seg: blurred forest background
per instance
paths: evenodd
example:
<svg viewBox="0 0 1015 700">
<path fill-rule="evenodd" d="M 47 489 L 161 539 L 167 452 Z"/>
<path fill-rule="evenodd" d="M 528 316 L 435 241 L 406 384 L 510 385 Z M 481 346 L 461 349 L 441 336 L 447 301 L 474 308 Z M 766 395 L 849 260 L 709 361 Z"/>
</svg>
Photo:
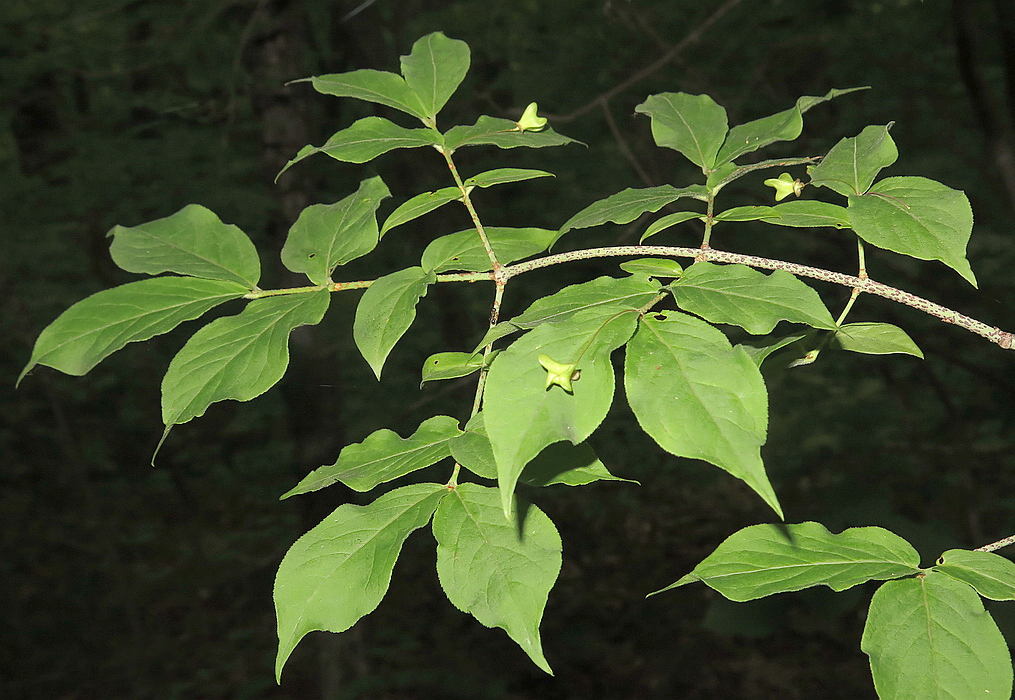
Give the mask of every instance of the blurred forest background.
<svg viewBox="0 0 1015 700">
<path fill-rule="evenodd" d="M 293 79 L 362 68 L 393 70 L 416 38 L 437 29 L 472 46 L 473 70 L 442 116 L 442 126 L 474 122 L 479 114 L 513 118 L 532 100 L 557 130 L 589 145 L 537 150 L 466 149 L 459 156 L 463 174 L 504 166 L 546 168 L 558 177 L 481 191 L 477 205 L 487 224 L 556 227 L 593 200 L 628 187 L 696 182 L 693 166 L 652 144 L 648 120 L 632 108 L 657 91 L 708 93 L 728 109 L 733 125 L 785 109 L 799 96 L 860 85 L 873 87 L 809 111 L 801 140 L 763 153 L 814 156 L 868 125 L 892 122 L 901 157 L 886 174 L 923 175 L 968 192 L 977 220 L 968 256 L 981 284 L 976 291 L 943 265 L 912 260 L 867 247 L 870 275 L 1012 331 L 1015 177 L 1015 5 L 1009 0 L 456 0 L 4 0 L 0 5 L 0 504 L 0 697 L 13 700 L 178 699 L 641 698 L 875 698 L 860 638 L 870 587 L 834 594 L 823 588 L 747 604 L 729 604 L 699 584 L 645 600 L 645 594 L 681 577 L 731 532 L 773 517 L 757 497 L 715 467 L 667 456 L 639 432 L 621 400 L 592 443 L 613 473 L 642 482 L 547 488 L 536 499 L 562 532 L 565 562 L 541 626 L 546 654 L 557 675 L 543 676 L 501 630 L 487 630 L 446 602 L 437 582 L 428 530 L 409 538 L 382 606 L 345 635 L 311 634 L 295 651 L 277 688 L 272 671 L 276 640 L 271 591 L 275 568 L 291 542 L 340 504 L 373 500 L 339 486 L 279 503 L 278 497 L 312 469 L 334 461 L 341 447 L 385 426 L 405 436 L 434 411 L 467 417 L 472 382 L 418 383 L 420 362 L 434 351 L 471 349 L 484 331 L 489 289 L 442 284 L 420 303 L 420 316 L 377 384 L 349 337 L 357 291 L 338 294 L 323 325 L 293 334 L 293 361 L 283 384 L 250 403 L 224 402 L 171 434 L 154 467 L 148 463 L 161 432 L 158 380 L 194 326 L 126 348 L 80 379 L 39 367 L 13 389 L 40 330 L 73 302 L 132 278 L 109 261 L 107 230 L 168 215 L 194 201 L 248 232 L 262 252 L 266 287 L 300 283 L 277 262 L 287 229 L 304 205 L 344 198 L 366 175 L 381 174 L 394 194 L 383 214 L 411 195 L 451 184 L 439 158 L 422 150 L 394 152 L 362 167 L 317 156 L 272 181 L 296 150 L 385 107 L 319 95 Z M 884 300 L 862 297 L 849 320 L 882 320 L 904 326 L 928 358 L 824 352 L 814 365 L 787 370 L 789 356 L 766 363 L 772 418 L 765 459 L 790 521 L 817 519 L 832 529 L 881 524 L 910 539 L 929 561 L 947 547 L 973 548 L 1015 532 L 1015 374 L 1012 355 L 980 338 Z M 855 245 L 842 231 L 776 228 L 757 223 L 719 236 L 714 246 L 855 272 Z M 336 279 L 360 279 L 409 265 L 432 237 L 467 227 L 463 212 L 443 209 L 388 235 L 374 254 L 338 272 Z M 561 285 L 619 271 L 615 259 L 528 275 L 508 292 L 506 316 Z M 636 241 L 635 225 L 571 232 L 559 249 Z M 739 180 L 724 192 L 726 205 L 767 203 L 772 196 L 759 177 Z M 1010 604 L 991 608 L 1011 640 L 1015 616 Z M 657 241 L 694 245 L 688 223 Z M 849 291 L 820 287 L 834 313 Z"/>
</svg>

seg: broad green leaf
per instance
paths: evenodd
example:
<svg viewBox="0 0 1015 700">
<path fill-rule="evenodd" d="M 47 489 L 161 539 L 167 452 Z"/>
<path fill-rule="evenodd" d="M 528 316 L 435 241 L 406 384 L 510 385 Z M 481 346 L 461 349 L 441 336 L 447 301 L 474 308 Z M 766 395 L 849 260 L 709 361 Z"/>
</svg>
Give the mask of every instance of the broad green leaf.
<svg viewBox="0 0 1015 700">
<path fill-rule="evenodd" d="M 384 362 L 391 349 L 408 329 L 416 315 L 416 304 L 426 293 L 429 285 L 435 281 L 435 275 L 418 267 L 412 267 L 389 274 L 374 281 L 361 298 L 356 311 L 353 328 L 354 341 L 379 380 Z"/>
<path fill-rule="evenodd" d="M 876 527 L 851 528 L 834 535 L 816 521 L 796 524 L 763 524 L 750 526 L 731 535 L 691 572 L 663 591 L 700 580 L 730 600 L 743 602 L 779 593 L 799 590 L 824 584 L 835 591 L 841 591 L 871 580 L 886 580 L 919 572 L 919 555 L 908 542 L 887 530 Z"/>
<path fill-rule="evenodd" d="M 644 242 L 649 237 L 686 221 L 697 218 L 700 219 L 705 216 L 699 212 L 683 211 L 667 215 L 653 222 L 641 236 L 640 242 Z"/>
<path fill-rule="evenodd" d="M 864 354 L 909 354 L 920 358 L 924 357 L 922 352 L 905 332 L 899 327 L 884 323 L 854 323 L 841 326 L 835 334 L 835 340 L 843 349 Z"/>
<path fill-rule="evenodd" d="M 400 57 L 401 71 L 409 88 L 417 95 L 427 117 L 434 119 L 463 80 L 468 71 L 471 62 L 470 49 L 465 42 L 449 38 L 440 32 L 434 32 L 423 37 L 415 42 L 409 55 Z"/>
<path fill-rule="evenodd" d="M 386 105 L 407 113 L 424 121 L 428 115 L 417 94 L 411 90 L 402 76 L 393 73 L 367 69 L 338 74 L 328 74 L 308 79 L 319 93 L 343 97 L 350 97 Z"/>
<path fill-rule="evenodd" d="M 843 139 L 833 147 L 818 165 L 809 168 L 810 184 L 827 187 L 844 196 L 864 194 L 870 187 L 879 171 L 894 163 L 898 154 L 897 149 L 889 133 L 892 123 L 881 126 L 868 126 L 856 137 Z"/>
<path fill-rule="evenodd" d="M 869 656 L 875 687 L 882 700 L 953 700 L 971 698 L 1011 698 L 1013 675 L 1009 649 L 1003 637 L 975 591 L 966 584 L 935 571 L 928 571 L 915 577 L 886 582 L 873 595 L 860 647 Z"/>
<path fill-rule="evenodd" d="M 860 237 L 875 246 L 923 260 L 939 260 L 955 270 L 975 287 L 977 282 L 966 258 L 966 248 L 973 225 L 973 215 L 966 194 L 935 181 L 919 177 L 892 177 L 879 181 L 863 196 L 853 195 L 849 196 L 849 217 L 853 228 Z"/>
<path fill-rule="evenodd" d="M 980 596 L 993 600 L 1015 600 L 1015 563 L 1008 559 L 992 552 L 974 551 L 953 549 L 945 552 L 939 559 L 933 569 L 972 586 Z"/>
<path fill-rule="evenodd" d="M 442 145 L 441 135 L 434 130 L 425 128 L 405 129 L 384 118 L 373 116 L 360 119 L 347 128 L 336 133 L 321 147 L 306 146 L 297 153 L 296 157 L 289 161 L 279 173 L 280 175 L 300 161 L 316 153 L 324 153 L 339 161 L 355 163 L 364 163 L 395 149 Z"/>
<path fill-rule="evenodd" d="M 281 379 L 288 365 L 288 337 L 295 327 L 318 324 L 327 310 L 331 296 L 326 290 L 307 293 L 266 297 L 251 301 L 240 314 L 216 319 L 196 332 L 172 360 L 162 382 L 162 415 L 167 429 L 202 415 L 211 403 L 228 399 L 248 401 L 264 393 Z"/>
<path fill-rule="evenodd" d="M 492 270 L 491 261 L 475 229 L 468 229 L 434 239 L 424 250 L 420 265 L 425 269 L 440 273 L 450 270 L 479 272 Z M 507 264 L 545 251 L 556 237 L 556 231 L 533 228 L 485 227 L 485 233 L 500 263 Z"/>
<path fill-rule="evenodd" d="M 713 216 L 715 221 L 743 221 L 766 220 L 768 221 L 781 219 L 781 214 L 774 207 L 764 206 L 741 206 L 725 210 Z"/>
<path fill-rule="evenodd" d="M 577 444 L 586 439 L 604 419 L 613 400 L 614 374 L 610 354 L 630 338 L 637 321 L 637 312 L 609 307 L 591 309 L 576 313 L 562 323 L 543 323 L 505 349 L 490 366 L 483 403 L 487 430 L 497 464 L 499 482 L 505 514 L 510 514 L 514 487 L 524 467 L 548 445 L 565 440 Z M 573 394 L 559 387 L 546 385 L 547 372 L 539 362 L 539 356 L 544 354 L 559 362 L 575 364 L 580 376 L 573 381 Z"/>
<path fill-rule="evenodd" d="M 651 119 L 652 134 L 657 145 L 677 150 L 707 173 L 717 165 L 717 155 L 727 136 L 728 122 L 726 111 L 707 95 L 692 95 L 684 93 L 663 93 L 651 96 L 643 103 L 635 107 L 636 112 L 647 114 Z"/>
<path fill-rule="evenodd" d="M 835 329 L 835 323 L 817 293 L 794 275 L 779 269 L 767 275 L 743 265 L 719 265 L 700 261 L 686 269 L 682 277 L 672 283 L 669 288 L 680 308 L 700 316 L 713 323 L 723 323 L 741 326 L 751 334 L 762 335 L 771 332 L 780 320 L 809 325 L 816 328 Z"/>
<path fill-rule="evenodd" d="M 110 253 L 115 263 L 128 272 L 156 275 L 165 272 L 201 278 L 237 282 L 250 290 L 255 289 L 260 276 L 260 262 L 256 249 L 244 232 L 234 225 L 224 224 L 213 212 L 202 206 L 191 204 L 170 216 L 133 227 L 114 226 L 108 235 L 113 237 Z"/>
<path fill-rule="evenodd" d="M 545 486 L 557 484 L 578 486 L 602 480 L 615 481 L 638 482 L 614 476 L 596 456 L 591 447 L 585 442 L 575 445 L 565 441 L 552 444 L 543 449 L 525 468 L 519 478 L 520 482 L 533 486 Z M 484 424 L 484 416 L 481 411 L 471 419 L 463 432 L 450 441 L 452 455 L 459 464 L 482 478 L 497 479 L 497 471 L 492 449 Z"/>
<path fill-rule="evenodd" d="M 19 381 L 38 363 L 71 375 L 83 375 L 106 357 L 131 342 L 143 341 L 171 330 L 184 321 L 197 318 L 213 307 L 246 294 L 248 288 L 236 282 L 173 276 L 142 280 L 99 292 L 73 305 L 42 331 L 35 343 L 31 358 L 19 377 Z"/>
<path fill-rule="evenodd" d="M 760 368 L 763 363 L 771 354 L 780 349 L 807 337 L 807 333 L 801 333 L 787 336 L 775 339 L 767 338 L 753 339 L 736 346 L 742 348 Z"/>
<path fill-rule="evenodd" d="M 842 95 L 867 88 L 833 89 L 823 96 L 804 96 L 799 98 L 793 108 L 731 128 L 716 159 L 717 164 L 729 162 L 744 154 L 758 150 L 777 141 L 790 141 L 799 137 L 803 125 L 802 114 L 814 106 Z"/>
<path fill-rule="evenodd" d="M 725 335 L 704 321 L 678 312 L 652 312 L 642 318 L 637 331 L 627 346 L 625 377 L 628 402 L 643 429 L 665 450 L 678 456 L 705 460 L 741 479 L 764 499 L 781 517 L 782 512 L 763 465 L 760 452 L 767 430 L 767 392 L 759 369 L 743 350 L 732 348 Z"/>
<path fill-rule="evenodd" d="M 281 562 L 275 580 L 274 590 L 279 646 L 276 661 L 276 679 L 280 680 L 282 668 L 294 648 L 305 635 L 313 631 L 343 632 L 377 607 L 387 590 L 395 562 L 407 535 L 427 524 L 447 490 L 442 484 L 413 484 L 384 494 L 367 506 L 347 504 L 341 506 L 294 543 Z"/>
<path fill-rule="evenodd" d="M 674 260 L 666 258 L 644 258 L 625 262 L 620 264 L 620 268 L 629 273 L 648 275 L 653 277 L 670 278 L 679 278 L 683 273 L 683 269 L 681 265 Z"/>
<path fill-rule="evenodd" d="M 312 283 L 322 285 L 330 283 L 330 274 L 337 267 L 371 252 L 379 240 L 376 218 L 376 212 L 382 200 L 390 195 L 387 187 L 378 176 L 363 181 L 356 192 L 333 204 L 313 204 L 304 209 L 291 228 L 281 252 L 281 259 L 286 268 L 293 272 L 306 274 Z"/>
<path fill-rule="evenodd" d="M 445 147 L 450 153 L 464 146 L 485 145 L 494 145 L 501 148 L 530 147 L 534 148 L 563 145 L 578 142 L 560 134 L 547 127 L 539 131 L 521 131 L 516 123 L 506 119 L 483 116 L 479 117 L 476 123 L 470 126 L 461 125 L 453 127 L 444 134 Z"/>
<path fill-rule="evenodd" d="M 388 216 L 380 230 L 381 237 L 390 229 L 413 220 L 430 212 L 451 201 L 461 200 L 461 191 L 456 187 L 448 187 L 432 192 L 425 192 L 415 196 L 400 205 Z"/>
<path fill-rule="evenodd" d="M 515 182 L 544 177 L 555 177 L 552 173 L 540 170 L 515 168 L 501 168 L 484 172 L 465 180 L 464 185 L 467 187 L 472 186 L 484 188 L 499 184 Z"/>
<path fill-rule="evenodd" d="M 570 218 L 559 230 L 558 237 L 571 229 L 592 227 L 608 222 L 623 224 L 631 222 L 646 212 L 654 212 L 666 205 L 683 197 L 691 197 L 697 199 L 707 198 L 707 192 L 700 184 L 678 189 L 667 184 L 654 187 L 638 189 L 630 188 L 593 203 Z"/>
<path fill-rule="evenodd" d="M 467 376 L 481 369 L 484 363 L 484 358 L 481 353 L 443 352 L 429 356 L 423 364 L 421 384 L 430 381 L 452 379 Z"/>
<path fill-rule="evenodd" d="M 410 437 L 404 439 L 389 429 L 377 430 L 361 442 L 345 446 L 334 464 L 320 467 L 309 474 L 292 489 L 281 496 L 281 499 L 318 490 L 339 482 L 357 491 L 366 492 L 381 484 L 434 464 L 450 455 L 449 440 L 462 432 L 456 419 L 448 416 L 433 416 L 422 423 Z"/>
<path fill-rule="evenodd" d="M 798 200 L 775 205 L 772 209 L 781 215 L 779 219 L 763 220 L 777 225 L 795 227 L 824 227 L 847 228 L 851 226 L 848 210 L 843 207 L 816 200 Z"/>
<path fill-rule="evenodd" d="M 509 520 L 503 516 L 496 489 L 466 483 L 460 485 L 441 501 L 434 516 L 433 530 L 437 543 L 437 569 L 440 582 L 450 601 L 459 609 L 472 615 L 485 626 L 503 628 L 541 670 L 552 673 L 542 651 L 539 627 L 549 592 L 557 578 L 561 565 L 561 540 L 554 525 L 542 511 L 533 505 Z M 517 518 L 523 516 L 520 533 Z"/>
</svg>

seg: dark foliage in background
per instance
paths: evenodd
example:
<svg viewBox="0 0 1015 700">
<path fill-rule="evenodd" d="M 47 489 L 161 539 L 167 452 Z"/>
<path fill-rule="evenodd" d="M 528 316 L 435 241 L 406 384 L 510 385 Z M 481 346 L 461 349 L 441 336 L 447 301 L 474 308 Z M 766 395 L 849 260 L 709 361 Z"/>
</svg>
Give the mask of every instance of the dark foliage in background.
<svg viewBox="0 0 1015 700">
<path fill-rule="evenodd" d="M 514 118 L 534 100 L 558 130 L 590 146 L 510 154 L 512 165 L 555 171 L 556 180 L 479 196 L 489 224 L 556 227 L 591 200 L 627 187 L 684 182 L 691 174 L 652 144 L 646 121 L 632 107 L 653 91 L 709 92 L 741 123 L 834 87 L 873 86 L 811 113 L 799 148 L 821 154 L 838 138 L 893 120 L 903 168 L 967 191 L 978 219 L 968 256 L 981 284 L 977 293 L 943 267 L 869 250 L 870 274 L 1004 327 L 1013 306 L 1011 219 L 1015 209 L 1015 11 L 1006 0 L 686 2 L 672 0 L 377 2 L 313 0 L 7 0 L 0 9 L 0 304 L 0 456 L 0 593 L 0 696 L 14 698 L 753 698 L 874 698 L 859 640 L 865 593 L 813 591 L 740 606 L 715 599 L 703 586 L 645 600 L 643 595 L 687 572 L 729 532 L 770 517 L 760 502 L 718 470 L 670 457 L 632 437 L 626 417 L 608 419 L 597 451 L 614 472 L 652 486 L 605 484 L 555 491 L 541 503 L 562 530 L 565 566 L 548 605 L 542 633 L 558 677 L 543 677 L 502 633 L 483 629 L 442 601 L 427 543 L 410 538 L 383 605 L 348 634 L 300 645 L 280 689 L 273 684 L 272 576 L 287 544 L 339 504 L 362 496 L 334 488 L 279 504 L 277 496 L 380 423 L 405 435 L 426 409 L 472 395 L 466 383 L 418 389 L 418 367 L 430 352 L 471 348 L 484 330 L 483 300 L 467 319 L 450 314 L 472 290 L 439 288 L 420 306 L 419 345 L 395 350 L 380 389 L 348 339 L 353 299 L 337 298 L 326 324 L 294 336 L 293 363 L 282 386 L 254 402 L 222 404 L 172 434 L 154 469 L 148 464 L 160 431 L 158 380 L 183 335 L 139 343 L 79 379 L 38 368 L 15 394 L 12 387 L 39 330 L 72 302 L 129 278 L 108 261 L 106 231 L 170 214 L 189 202 L 201 203 L 252 235 L 264 254 L 267 284 L 286 284 L 276 253 L 301 207 L 346 196 L 366 171 L 312 158 L 271 183 L 294 152 L 379 107 L 324 98 L 289 79 L 361 68 L 391 69 L 413 40 L 434 29 L 470 43 L 474 68 L 445 118 L 471 123 L 478 113 Z M 892 321 L 910 330 L 928 360 L 825 353 L 812 367 L 768 371 L 772 421 L 765 459 L 787 513 L 838 528 L 859 525 L 889 526 L 927 551 L 977 546 L 1014 531 L 1015 377 L 1008 356 L 986 342 L 904 309 L 863 298 L 856 319 Z M 850 271 L 854 252 L 828 232 L 800 232 L 788 243 L 770 243 L 761 224 L 728 247 Z M 467 223 L 455 212 L 423 220 L 344 272 L 357 279 Z M 375 163 L 398 200 L 446 184 L 440 162 L 394 154 Z M 582 233 L 582 244 L 631 242 L 638 230 L 608 227 Z M 741 204 L 760 204 L 770 193 L 737 182 Z M 483 170 L 482 155 L 463 155 L 462 169 Z M 845 292 L 827 288 L 826 301 L 842 303 Z M 528 302 L 507 298 L 509 315 Z"/>
</svg>

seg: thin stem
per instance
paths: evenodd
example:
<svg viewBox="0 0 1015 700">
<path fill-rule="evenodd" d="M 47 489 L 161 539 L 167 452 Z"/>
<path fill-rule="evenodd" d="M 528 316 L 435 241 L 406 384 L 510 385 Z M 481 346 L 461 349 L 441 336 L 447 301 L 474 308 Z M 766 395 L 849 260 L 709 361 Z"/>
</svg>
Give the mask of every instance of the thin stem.
<svg viewBox="0 0 1015 700">
<path fill-rule="evenodd" d="M 850 298 L 835 323 L 837 326 L 841 326 L 856 300 L 861 293 L 859 288 L 853 287 Z M 857 240 L 858 250 L 858 279 L 868 279 L 865 262 L 865 254 L 862 242 Z"/>
<path fill-rule="evenodd" d="M 701 247 L 704 249 L 710 247 L 710 239 L 712 228 L 714 224 L 713 216 L 714 210 L 714 191 L 709 191 L 707 202 L 707 207 L 705 219 L 705 225 Z"/>
<path fill-rule="evenodd" d="M 462 194 L 462 200 L 468 211 L 491 263 L 495 278 L 498 278 L 503 267 L 498 260 L 476 211 L 471 201 L 469 189 L 465 185 L 448 150 L 441 148 L 440 150 L 446 161 L 456 185 Z"/>
<path fill-rule="evenodd" d="M 999 549 L 1015 543 L 1015 534 L 992 543 L 976 548 L 976 551 L 992 552 Z"/>
</svg>

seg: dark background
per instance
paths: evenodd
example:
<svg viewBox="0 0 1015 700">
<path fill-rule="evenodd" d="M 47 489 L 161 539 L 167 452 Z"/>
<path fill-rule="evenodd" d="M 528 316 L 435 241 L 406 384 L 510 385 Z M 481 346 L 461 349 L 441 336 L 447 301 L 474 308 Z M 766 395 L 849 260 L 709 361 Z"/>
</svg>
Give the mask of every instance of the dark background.
<svg viewBox="0 0 1015 700">
<path fill-rule="evenodd" d="M 546 168 L 558 178 L 483 190 L 476 199 L 486 224 L 556 227 L 589 202 L 627 187 L 696 182 L 692 166 L 652 144 L 648 121 L 632 108 L 656 91 L 709 93 L 740 123 L 787 108 L 799 96 L 859 85 L 873 88 L 812 109 L 800 141 L 767 149 L 764 155 L 817 155 L 866 126 L 893 121 L 900 161 L 885 174 L 924 175 L 968 192 L 977 221 L 969 251 L 978 292 L 941 264 L 910 260 L 868 247 L 870 275 L 1012 331 L 1012 216 L 1015 209 L 1015 6 L 1008 0 L 731 0 L 723 3 L 682 0 L 378 0 L 361 9 L 353 0 L 5 0 L 0 8 L 0 512 L 0 697 L 69 700 L 124 698 L 874 698 L 860 639 L 870 586 L 835 594 L 823 588 L 736 606 L 698 584 L 646 600 L 644 596 L 684 575 L 730 532 L 773 517 L 756 496 L 715 467 L 669 457 L 638 432 L 621 400 L 591 441 L 612 471 L 643 483 L 551 488 L 533 496 L 563 534 L 564 564 L 542 624 L 545 651 L 557 677 L 543 676 L 500 630 L 487 630 L 444 600 L 433 569 L 433 538 L 426 530 L 409 539 L 379 610 L 344 635 L 312 634 L 294 651 L 279 689 L 271 672 L 276 644 L 271 592 L 275 568 L 291 542 L 339 504 L 373 500 L 339 486 L 279 503 L 278 494 L 380 426 L 408 434 L 429 414 L 468 415 L 471 381 L 418 386 L 419 363 L 433 351 L 471 349 L 484 331 L 489 289 L 441 285 L 420 304 L 420 317 L 376 383 L 349 338 L 357 291 L 338 295 L 323 325 L 293 334 L 293 362 L 282 385 L 250 403 L 224 402 L 171 434 L 153 469 L 148 463 L 160 433 L 159 382 L 165 366 L 197 325 L 121 351 L 81 379 L 39 367 L 12 389 L 40 330 L 69 305 L 91 293 L 135 278 L 110 263 L 106 233 L 115 224 L 136 225 L 199 202 L 249 233 L 263 254 L 264 286 L 299 284 L 276 257 L 292 220 L 309 203 L 335 201 L 378 172 L 395 194 L 382 214 L 411 195 L 450 184 L 439 158 L 422 150 L 389 154 L 363 167 L 312 157 L 273 185 L 274 174 L 300 149 L 369 114 L 393 115 L 376 105 L 318 95 L 292 78 L 365 68 L 393 70 L 416 38 L 437 29 L 472 46 L 473 70 L 442 115 L 443 128 L 487 114 L 514 119 L 533 100 L 557 130 L 590 145 L 533 151 L 466 148 L 458 157 L 465 174 L 504 166 Z M 772 415 L 765 459 L 790 521 L 817 519 L 833 529 L 878 524 L 909 538 L 929 563 L 946 547 L 976 547 L 1015 532 L 1012 357 L 994 344 L 884 300 L 862 297 L 849 319 L 900 323 L 928 358 L 824 352 L 814 365 L 787 371 L 784 360 L 766 364 Z M 855 246 L 845 232 L 749 226 L 713 241 L 714 246 L 855 272 Z M 359 280 L 414 263 L 427 241 L 468 224 L 450 208 L 390 233 L 375 253 L 335 275 Z M 617 271 L 615 260 L 528 275 L 509 289 L 506 316 L 561 285 Z M 635 241 L 641 228 L 610 226 L 569 233 L 560 249 Z M 768 203 L 771 190 L 748 177 L 723 192 L 726 205 Z M 818 290 L 837 314 L 849 291 L 823 286 Z M 690 224 L 656 240 L 694 245 Z M 991 607 L 1006 634 L 1014 617 L 1006 605 Z"/>
</svg>

